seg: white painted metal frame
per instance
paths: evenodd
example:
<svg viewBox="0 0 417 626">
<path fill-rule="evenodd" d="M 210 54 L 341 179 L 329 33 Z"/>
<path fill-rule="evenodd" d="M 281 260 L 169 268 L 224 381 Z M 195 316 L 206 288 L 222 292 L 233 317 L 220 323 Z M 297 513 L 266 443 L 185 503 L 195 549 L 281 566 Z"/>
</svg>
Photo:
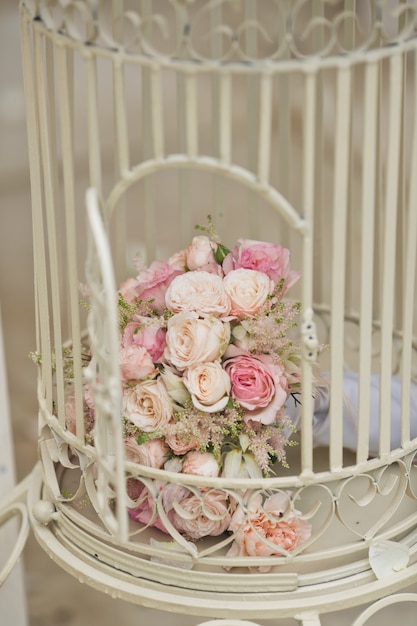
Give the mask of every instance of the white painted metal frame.
<svg viewBox="0 0 417 626">
<path fill-rule="evenodd" d="M 21 4 L 24 71 L 27 107 L 33 210 L 38 345 L 41 466 L 34 471 L 27 501 L 36 538 L 63 568 L 98 588 L 146 606 L 222 619 L 223 626 L 245 625 L 243 620 L 293 617 L 306 626 L 320 625 L 319 614 L 376 600 L 353 624 L 360 626 L 387 603 L 417 600 L 413 593 L 378 600 L 417 581 L 416 446 L 417 427 L 416 368 L 417 330 L 416 283 L 417 214 L 417 4 L 413 2 L 299 0 L 262 2 L 217 0 L 193 3 L 175 0 L 157 6 L 152 0 L 62 1 L 24 0 Z M 245 236 L 276 240 L 290 247 L 294 261 L 303 270 L 300 291 L 303 320 L 300 337 L 304 344 L 300 448 L 290 459 L 290 470 L 271 478 L 254 480 L 206 479 L 145 468 L 123 460 L 116 361 L 115 281 L 126 277 L 132 230 L 139 234 L 147 260 L 176 251 L 189 240 L 194 222 L 203 220 L 208 206 L 224 239 Z M 225 536 L 216 544 L 191 544 L 169 526 L 171 537 L 179 547 L 174 560 L 166 558 L 166 549 L 149 541 L 149 530 L 127 525 L 125 478 L 136 478 L 154 494 L 157 513 L 166 520 L 162 499 L 156 499 L 156 479 L 183 484 L 201 498 L 205 487 L 223 490 L 242 504 L 242 492 L 288 493 L 289 511 L 296 507 L 314 526 L 313 538 L 301 549 L 265 558 L 236 557 L 227 564 L 245 569 L 245 574 L 223 570 L 224 550 L 233 539 Z M 316 332 L 321 342 L 329 343 L 330 399 L 320 422 L 313 396 L 313 364 L 316 358 Z M 393 544 L 408 549 L 409 566 L 379 581 L 368 560 L 368 549 Z M 93 393 L 102 415 L 95 442 L 86 441 L 83 410 L 84 351 L 94 354 L 87 371 L 93 388 L 97 371 L 101 377 Z M 68 384 L 75 395 L 77 436 L 66 428 L 65 408 Z M 79 304 L 85 261 L 92 304 L 89 320 Z M 88 254 L 84 196 L 86 188 L 91 246 Z M 69 381 L 65 356 L 70 350 L 74 364 Z M 270 573 L 252 572 L 253 566 L 273 565 Z M 316 455 L 316 443 L 326 443 L 329 452 Z M 118 508 L 114 512 L 109 502 L 117 492 Z M 358 403 L 352 413 L 350 393 Z M 204 180 L 207 198 L 199 190 Z"/>
</svg>

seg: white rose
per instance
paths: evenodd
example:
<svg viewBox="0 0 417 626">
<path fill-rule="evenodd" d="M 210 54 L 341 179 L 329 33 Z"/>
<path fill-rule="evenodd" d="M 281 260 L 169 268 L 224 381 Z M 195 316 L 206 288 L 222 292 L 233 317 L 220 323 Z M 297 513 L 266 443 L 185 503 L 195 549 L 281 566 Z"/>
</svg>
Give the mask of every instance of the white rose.
<svg viewBox="0 0 417 626">
<path fill-rule="evenodd" d="M 164 430 L 171 419 L 172 409 L 172 403 L 162 380 L 158 378 L 159 379 L 142 382 L 134 386 L 129 386 L 124 389 L 122 399 L 122 411 L 124 416 L 142 431 L 147 432 L 155 432 Z"/>
<path fill-rule="evenodd" d="M 231 301 L 231 305 L 230 314 L 240 318 L 250 316 L 254 316 L 262 307 L 265 303 L 268 297 L 272 292 L 274 288 L 274 283 L 267 275 L 262 272 L 254 270 L 240 268 L 232 271 L 227 274 L 223 282 L 224 288 Z"/>
<path fill-rule="evenodd" d="M 214 412 L 223 410 L 227 404 L 231 387 L 231 382 L 228 375 L 218 362 L 209 362 L 207 363 L 197 363 L 186 370 L 183 377 L 183 381 L 191 395 L 194 406 L 204 412 Z"/>
<path fill-rule="evenodd" d="M 166 291 L 165 298 L 166 305 L 171 312 L 176 313 L 184 310 L 189 311 L 196 311 L 202 314 L 211 314 L 219 317 L 223 317 L 228 315 L 230 308 L 230 301 L 223 286 L 223 279 L 218 275 L 204 271 L 191 271 L 177 276 L 171 283 Z"/>
<path fill-rule="evenodd" d="M 181 371 L 197 363 L 219 360 L 224 353 L 228 345 L 230 337 L 230 326 L 228 322 L 223 322 L 213 316 L 201 318 L 194 312 L 182 311 L 169 319 L 166 340 L 166 346 L 164 354 L 165 359 Z"/>
</svg>

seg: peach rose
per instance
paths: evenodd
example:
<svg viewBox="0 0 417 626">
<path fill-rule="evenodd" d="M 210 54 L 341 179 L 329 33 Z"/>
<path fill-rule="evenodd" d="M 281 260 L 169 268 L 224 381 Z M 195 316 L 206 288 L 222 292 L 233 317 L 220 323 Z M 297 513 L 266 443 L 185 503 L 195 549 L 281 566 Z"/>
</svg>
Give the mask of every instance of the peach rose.
<svg viewBox="0 0 417 626">
<path fill-rule="evenodd" d="M 144 347 L 133 344 L 121 349 L 119 355 L 121 377 L 123 381 L 137 381 L 156 376 L 158 372 L 153 363 L 151 356 Z"/>
<path fill-rule="evenodd" d="M 258 313 L 266 302 L 269 295 L 273 293 L 274 284 L 265 273 L 242 268 L 229 272 L 224 279 L 223 283 L 225 292 L 229 296 L 231 303 L 230 314 L 240 319 L 246 317 L 252 317 Z"/>
<path fill-rule="evenodd" d="M 214 315 L 218 317 L 224 317 L 228 315 L 230 308 L 230 301 L 223 286 L 223 280 L 220 276 L 204 271 L 191 271 L 177 276 L 171 283 L 166 293 L 165 299 L 167 308 L 174 313 L 178 313 L 181 311 L 195 311 L 203 315 L 208 314 Z"/>
<path fill-rule="evenodd" d="M 214 361 L 220 358 L 226 350 L 230 337 L 230 325 L 213 316 L 201 318 L 194 312 L 183 311 L 169 318 L 166 340 L 167 345 L 163 356 L 180 371 L 200 362 Z"/>
<path fill-rule="evenodd" d="M 158 379 L 143 382 L 133 386 L 128 386 L 124 388 L 122 398 L 122 411 L 124 416 L 141 430 L 145 432 L 155 432 L 164 430 L 171 419 L 172 409 L 172 404 L 163 382 L 159 377 Z"/>
<path fill-rule="evenodd" d="M 253 355 L 230 345 L 226 352 L 223 366 L 231 381 L 231 395 L 242 407 L 248 410 L 245 419 L 260 422 L 266 425 L 273 424 L 279 411 L 285 403 L 288 395 L 288 383 L 283 368 L 268 355 Z"/>
<path fill-rule="evenodd" d="M 165 440 L 170 449 L 177 455 L 181 456 L 192 450 L 198 450 L 199 445 L 195 437 L 186 432 L 182 432 L 182 423 L 169 423 L 165 437 Z"/>
<path fill-rule="evenodd" d="M 228 403 L 231 384 L 230 379 L 228 375 L 218 362 L 210 362 L 208 363 L 198 363 L 185 370 L 183 377 L 184 384 L 190 393 L 194 406 L 204 412 L 214 412 L 223 410 Z"/>
<path fill-rule="evenodd" d="M 124 446 L 126 459 L 135 463 L 158 469 L 162 468 L 169 455 L 170 450 L 164 441 L 158 438 L 150 440 L 143 444 L 138 444 L 135 437 L 132 436 L 124 440 Z"/>
<path fill-rule="evenodd" d="M 217 490 L 210 490 L 198 497 L 197 495 L 190 495 L 179 502 L 179 506 L 177 506 L 173 517 L 173 522 L 176 528 L 190 539 L 195 540 L 207 536 L 218 536 L 225 532 L 229 526 L 231 519 L 229 508 L 225 493 Z"/>
<path fill-rule="evenodd" d="M 223 262 L 223 269 L 226 275 L 233 270 L 241 268 L 256 270 L 264 273 L 276 284 L 283 280 L 283 288 L 281 294 L 282 296 L 299 278 L 301 273 L 290 270 L 289 250 L 280 245 L 253 240 L 245 239 L 239 239 L 237 244 L 225 258 Z"/>
<path fill-rule="evenodd" d="M 234 543 L 226 556 L 268 556 L 284 554 L 292 551 L 307 541 L 311 536 L 312 528 L 310 523 L 302 518 L 298 510 L 287 511 L 289 504 L 288 497 L 282 493 L 276 493 L 266 499 L 262 507 L 262 496 L 259 494 L 252 499 L 249 505 L 249 509 L 246 513 L 240 505 L 233 514 L 228 530 L 236 533 Z M 262 568 L 264 572 L 270 568 Z"/>
<path fill-rule="evenodd" d="M 202 453 L 198 451 L 192 451 L 187 454 L 184 460 L 182 467 L 182 473 L 187 474 L 193 474 L 208 477 L 217 477 L 219 474 L 219 465 L 213 454 L 208 452 Z"/>
</svg>

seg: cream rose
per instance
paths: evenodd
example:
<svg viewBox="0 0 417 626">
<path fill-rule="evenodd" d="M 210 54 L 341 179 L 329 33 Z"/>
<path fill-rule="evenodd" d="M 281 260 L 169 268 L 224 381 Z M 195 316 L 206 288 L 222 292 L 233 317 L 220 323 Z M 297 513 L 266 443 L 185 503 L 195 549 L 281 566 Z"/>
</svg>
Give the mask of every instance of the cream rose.
<svg viewBox="0 0 417 626">
<path fill-rule="evenodd" d="M 204 412 L 214 412 L 223 410 L 227 404 L 231 387 L 231 382 L 229 376 L 218 362 L 211 362 L 207 363 L 198 363 L 192 366 L 185 371 L 182 379 L 184 384 L 190 393 L 194 406 Z"/>
<path fill-rule="evenodd" d="M 194 312 L 182 311 L 169 319 L 164 356 L 167 361 L 181 371 L 197 363 L 212 361 L 218 360 L 224 353 L 228 345 L 230 337 L 230 326 L 228 322 L 223 322 L 213 316 L 201 318 Z"/>
<path fill-rule="evenodd" d="M 172 403 L 162 380 L 158 377 L 157 379 L 143 382 L 133 386 L 127 386 L 124 390 L 122 398 L 122 411 L 124 416 L 142 431 L 147 432 L 155 432 L 165 429 L 171 418 L 172 410 Z"/>
<path fill-rule="evenodd" d="M 242 268 L 229 272 L 223 281 L 224 288 L 231 302 L 230 314 L 240 319 L 244 317 L 250 317 L 256 315 L 265 303 L 269 295 L 273 293 L 274 283 L 267 275 L 262 272 Z"/>
<path fill-rule="evenodd" d="M 135 437 L 133 436 L 124 440 L 125 455 L 127 460 L 147 466 L 159 469 L 163 466 L 169 455 L 169 448 L 165 442 L 161 439 L 152 439 L 143 444 L 138 444 Z"/>
<path fill-rule="evenodd" d="M 219 465 L 213 454 L 209 452 L 201 453 L 198 451 L 191 451 L 185 457 L 181 471 L 185 474 L 193 474 L 208 477 L 217 477 L 219 474 Z"/>
<path fill-rule="evenodd" d="M 211 241 L 209 237 L 202 235 L 200 236 L 195 236 L 192 240 L 191 244 L 186 248 L 186 264 L 189 270 L 195 270 L 216 262 L 214 255 L 214 251 L 216 247 L 215 243 Z"/>
<path fill-rule="evenodd" d="M 223 279 L 218 275 L 204 271 L 190 271 L 176 277 L 169 286 L 165 295 L 165 299 L 166 305 L 171 312 L 177 313 L 184 310 L 191 311 L 196 311 L 202 314 L 210 314 L 220 317 L 224 317 L 228 315 L 230 308 L 230 301 L 223 286 Z"/>
</svg>

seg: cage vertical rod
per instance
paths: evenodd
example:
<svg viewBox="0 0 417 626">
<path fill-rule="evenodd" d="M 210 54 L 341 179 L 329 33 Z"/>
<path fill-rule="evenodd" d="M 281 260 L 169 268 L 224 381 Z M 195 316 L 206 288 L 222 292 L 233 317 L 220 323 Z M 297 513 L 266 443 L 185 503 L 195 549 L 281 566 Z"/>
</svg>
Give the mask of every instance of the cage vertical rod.
<svg viewBox="0 0 417 626">
<path fill-rule="evenodd" d="M 399 165 L 401 119 L 402 107 L 402 93 L 401 88 L 403 59 L 401 53 L 397 53 L 390 57 L 389 66 L 389 102 L 388 135 L 386 167 L 386 187 L 384 213 L 384 233 L 382 267 L 384 281 L 382 287 L 381 312 L 381 350 L 380 383 L 380 401 L 379 452 L 382 457 L 390 452 L 391 391 L 394 311 L 396 238 L 398 207 Z"/>
<path fill-rule="evenodd" d="M 330 469 L 342 467 L 343 463 L 343 410 L 344 406 L 343 385 L 344 345 L 340 340 L 344 335 L 345 284 L 346 262 L 346 237 L 348 181 L 350 148 L 350 129 L 351 77 L 350 66 L 342 64 L 337 68 L 336 101 L 335 152 L 335 167 L 333 197 L 333 240 L 332 263 L 331 296 L 331 323 L 330 344 L 331 366 L 331 382 L 330 413 L 332 417 L 330 429 Z"/>
<path fill-rule="evenodd" d="M 56 223 L 57 185 L 56 165 L 57 161 L 56 147 L 54 99 L 52 91 L 54 87 L 53 82 L 47 80 L 46 75 L 52 76 L 52 58 L 53 50 L 50 42 L 46 42 L 41 32 L 35 32 L 34 37 L 34 54 L 35 64 L 38 69 L 37 78 L 37 94 L 40 147 L 40 154 L 42 163 L 44 186 L 44 206 L 45 210 L 47 243 L 46 248 L 49 258 L 49 265 L 50 273 L 49 280 L 50 300 L 52 312 L 53 345 L 57 394 L 58 414 L 63 425 L 64 423 L 64 392 L 62 330 L 60 311 L 60 282 L 57 243 L 60 239 L 57 233 Z"/>
<path fill-rule="evenodd" d="M 77 249 L 77 240 L 75 188 L 74 148 L 73 127 L 74 117 L 72 91 L 72 65 L 67 56 L 72 53 L 62 45 L 58 43 L 56 49 L 56 53 L 58 76 L 58 90 L 60 110 L 60 125 L 62 148 L 62 162 L 64 197 L 67 255 L 67 269 L 69 301 L 73 358 L 74 384 L 77 436 L 83 437 L 84 433 L 83 407 L 82 402 L 83 391 L 82 387 L 83 381 L 81 363 L 81 336 L 79 298 L 79 284 L 77 262 L 76 256 L 70 252 Z"/>
<path fill-rule="evenodd" d="M 417 120 L 414 119 L 412 135 L 412 141 L 410 163 L 410 182 L 406 217 L 405 221 L 407 229 L 405 251 L 403 292 L 405 295 L 403 311 L 402 329 L 403 333 L 402 339 L 401 372 L 402 377 L 401 400 L 401 441 L 404 446 L 410 439 L 410 407 L 412 351 L 413 325 L 413 319 L 415 314 L 416 292 L 416 265 L 417 243 Z M 417 107 L 417 63 L 414 57 L 414 65 L 413 106 Z"/>
<path fill-rule="evenodd" d="M 373 298 L 369 296 L 373 291 L 374 255 L 372 254 L 375 235 L 375 195 L 376 173 L 377 117 L 375 113 L 378 103 L 379 62 L 373 61 L 365 66 L 365 83 L 363 123 L 364 127 L 362 169 L 362 192 L 361 209 L 362 213 L 361 228 L 361 266 L 360 289 L 360 344 L 359 367 L 360 388 L 359 393 L 357 447 L 357 462 L 365 461 L 368 457 L 369 451 L 369 425 L 372 343 L 372 324 Z"/>
<path fill-rule="evenodd" d="M 28 137 L 28 149 L 30 172 L 30 183 L 33 215 L 32 224 L 34 249 L 33 253 L 35 276 L 35 314 L 36 350 L 42 357 L 42 376 L 38 378 L 38 395 L 47 398 L 47 405 L 51 404 L 52 392 L 49 375 L 47 379 L 44 372 L 50 372 L 52 368 L 51 355 L 51 346 L 49 324 L 49 307 L 41 310 L 41 302 L 47 302 L 46 260 L 44 255 L 45 247 L 43 231 L 43 220 L 42 205 L 43 201 L 41 167 L 39 139 L 37 103 L 35 84 L 36 77 L 32 63 L 31 34 L 33 30 L 32 25 L 21 6 L 21 32 L 23 79 L 25 93 Z"/>
<path fill-rule="evenodd" d="M 315 124 L 316 84 L 317 74 L 312 68 L 305 76 L 305 99 L 303 141 L 304 145 L 303 176 L 303 215 L 306 227 L 303 237 L 303 261 L 302 284 L 303 315 L 306 320 L 312 310 L 313 290 L 313 268 L 314 234 L 313 226 L 314 218 L 314 186 Z M 302 362 L 302 378 L 303 382 L 302 395 L 302 413 L 301 422 L 302 435 L 301 446 L 301 469 L 302 475 L 310 475 L 313 469 L 313 440 L 312 417 L 314 410 L 312 392 L 312 363 L 303 357 Z"/>
</svg>

